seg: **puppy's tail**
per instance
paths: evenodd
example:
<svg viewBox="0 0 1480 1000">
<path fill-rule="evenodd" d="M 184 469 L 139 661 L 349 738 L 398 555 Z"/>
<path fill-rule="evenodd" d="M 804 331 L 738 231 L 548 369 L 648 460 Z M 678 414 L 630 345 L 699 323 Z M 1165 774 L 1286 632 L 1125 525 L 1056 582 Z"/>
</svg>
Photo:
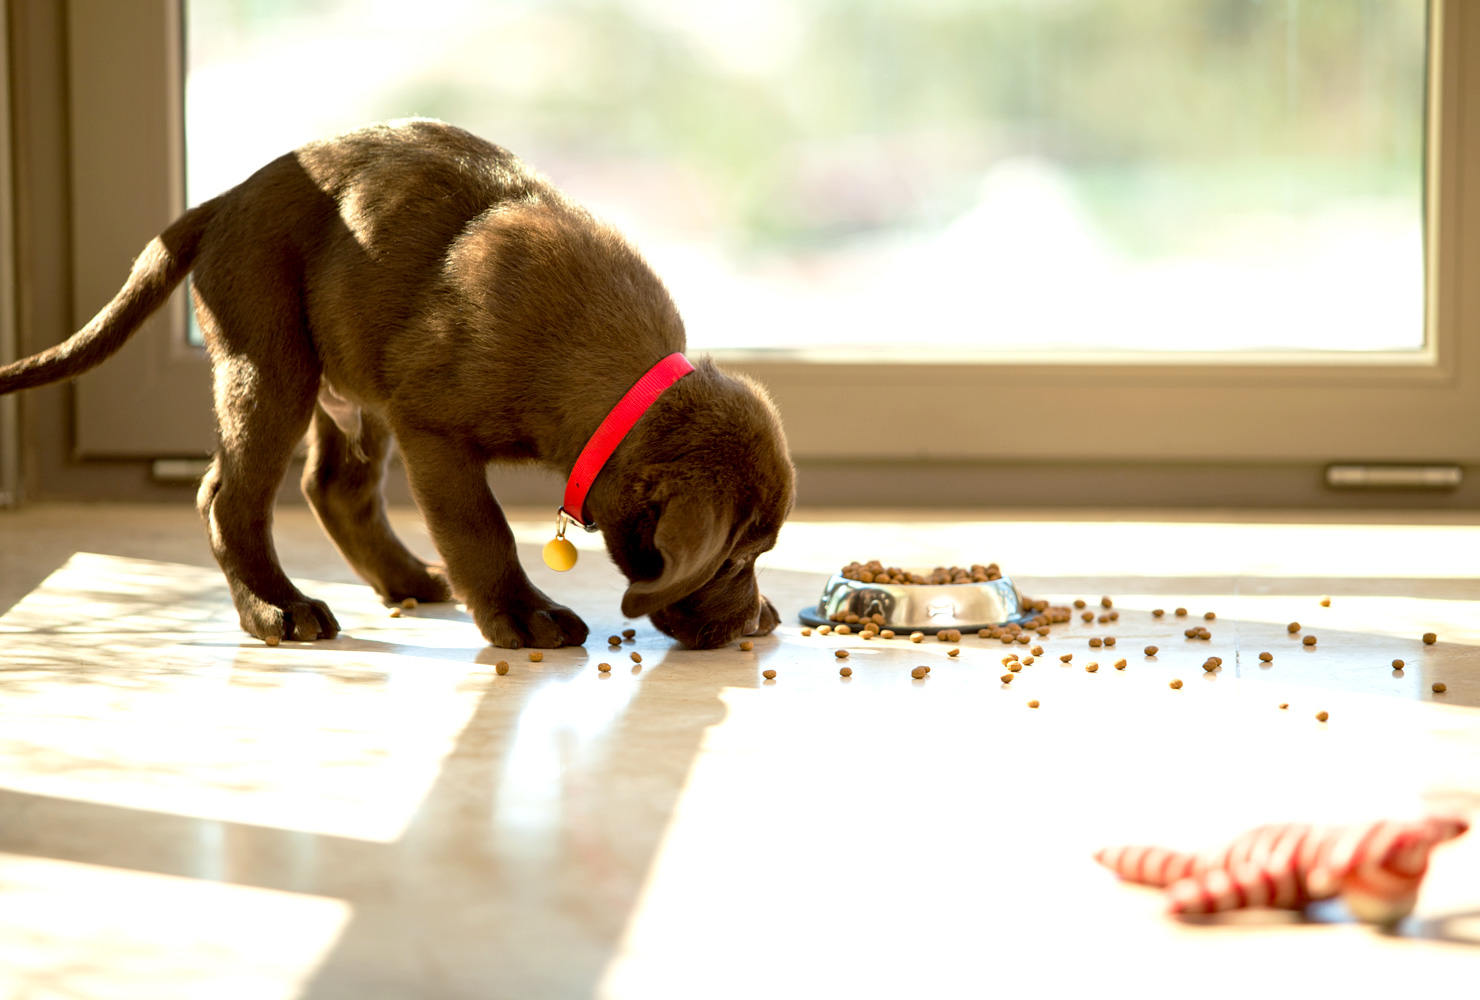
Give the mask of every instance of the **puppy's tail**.
<svg viewBox="0 0 1480 1000">
<path fill-rule="evenodd" d="M 130 276 L 118 293 L 86 326 L 65 341 L 39 353 L 0 368 L 0 395 L 73 377 L 91 369 L 115 353 L 139 327 L 159 307 L 190 270 L 206 228 L 220 207 L 220 197 L 189 210 L 150 242 L 135 261 Z"/>
</svg>

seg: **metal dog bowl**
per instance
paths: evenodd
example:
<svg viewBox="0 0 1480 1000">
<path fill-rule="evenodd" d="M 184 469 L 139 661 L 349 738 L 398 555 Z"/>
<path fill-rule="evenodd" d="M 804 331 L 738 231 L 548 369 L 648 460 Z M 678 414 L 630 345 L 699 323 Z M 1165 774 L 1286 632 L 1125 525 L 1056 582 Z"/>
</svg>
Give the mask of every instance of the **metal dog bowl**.
<svg viewBox="0 0 1480 1000">
<path fill-rule="evenodd" d="M 837 624 L 830 616 L 838 612 L 858 614 L 861 619 L 877 613 L 884 615 L 886 627 L 896 630 L 920 631 L 929 634 L 948 628 L 971 630 L 1023 621 L 1034 616 L 1035 612 L 1023 609 L 1021 598 L 1009 577 L 982 583 L 937 585 L 901 585 L 864 583 L 835 574 L 826 582 L 818 606 L 800 611 L 799 618 L 804 625 L 815 626 Z"/>
</svg>

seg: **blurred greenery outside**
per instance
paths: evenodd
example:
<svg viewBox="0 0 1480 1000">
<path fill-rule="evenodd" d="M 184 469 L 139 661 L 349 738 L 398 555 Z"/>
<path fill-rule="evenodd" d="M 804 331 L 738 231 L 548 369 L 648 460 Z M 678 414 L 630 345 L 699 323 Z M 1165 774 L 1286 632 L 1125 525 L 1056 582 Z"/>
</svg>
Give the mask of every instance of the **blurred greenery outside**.
<svg viewBox="0 0 1480 1000">
<path fill-rule="evenodd" d="M 695 340 L 708 346 L 782 349 L 802 342 L 888 344 L 900 322 L 927 324 L 941 345 L 1031 349 L 1036 345 L 1136 348 L 1416 349 L 1423 345 L 1422 231 L 1427 10 L 1423 0 L 188 0 L 187 146 L 194 203 L 302 142 L 371 120 L 425 114 L 461 125 L 517 152 L 575 196 L 622 226 L 670 282 Z M 1266 296 L 1199 340 L 1187 330 L 1205 326 L 1188 310 L 1226 284 L 1228 299 Z M 950 299 L 924 315 L 908 304 L 880 305 L 880 283 L 900 282 L 899 294 Z M 752 310 L 726 330 L 696 329 L 695 316 L 725 327 L 716 297 L 748 300 Z M 1080 311 L 1033 302 L 1055 288 L 1088 290 Z M 1175 304 L 1147 307 L 1138 298 L 1192 276 Z M 834 315 L 852 331 L 812 337 Z M 1309 331 L 1330 316 L 1346 339 Z"/>
</svg>

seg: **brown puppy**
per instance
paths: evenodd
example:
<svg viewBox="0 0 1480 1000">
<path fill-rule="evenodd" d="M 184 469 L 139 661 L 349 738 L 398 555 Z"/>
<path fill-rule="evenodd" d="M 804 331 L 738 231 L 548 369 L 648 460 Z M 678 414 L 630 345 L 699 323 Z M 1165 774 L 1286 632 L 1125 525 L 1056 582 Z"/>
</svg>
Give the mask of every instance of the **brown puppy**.
<svg viewBox="0 0 1480 1000">
<path fill-rule="evenodd" d="M 632 248 L 509 152 L 439 121 L 415 120 L 374 126 L 301 148 L 269 164 L 234 189 L 185 213 L 144 249 L 121 292 L 84 329 L 54 348 L 0 369 L 0 394 L 75 376 L 110 356 L 191 270 L 196 311 L 212 361 L 221 446 L 201 486 L 198 505 L 246 631 L 263 639 L 333 638 L 339 627 L 327 606 L 300 593 L 281 571 L 271 539 L 272 502 L 298 440 L 308 433 L 310 455 L 301 485 L 322 525 L 352 567 L 389 601 L 463 599 L 488 642 L 507 647 L 581 644 L 589 631 L 580 618 L 533 587 L 517 561 L 513 536 L 484 476 L 489 461 L 534 461 L 568 475 L 582 447 L 618 399 L 659 359 L 685 348 L 684 326 L 664 286 Z M 626 617 L 649 615 L 657 626 L 690 647 L 712 647 L 775 628 L 778 615 L 758 591 L 753 561 L 772 545 L 794 499 L 793 471 L 778 418 L 762 390 L 703 361 L 659 398 L 618 448 L 593 485 L 586 504 L 615 562 L 631 581 L 621 604 Z M 393 440 L 400 447 L 413 492 L 446 568 L 423 564 L 394 537 L 385 516 L 380 484 Z"/>
</svg>

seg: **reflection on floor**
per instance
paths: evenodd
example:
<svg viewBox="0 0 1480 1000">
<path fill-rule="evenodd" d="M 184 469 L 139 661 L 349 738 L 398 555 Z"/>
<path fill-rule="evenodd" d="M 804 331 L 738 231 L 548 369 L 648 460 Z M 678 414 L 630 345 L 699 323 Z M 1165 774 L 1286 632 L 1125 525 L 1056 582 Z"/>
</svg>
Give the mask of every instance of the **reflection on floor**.
<svg viewBox="0 0 1480 1000">
<path fill-rule="evenodd" d="M 678 650 L 646 623 L 619 619 L 620 579 L 588 537 L 575 572 L 557 579 L 537 559 L 551 526 L 543 513 L 515 523 L 525 564 L 542 588 L 568 601 L 593 627 L 589 647 L 548 652 L 542 662 L 484 646 L 461 608 L 429 605 L 394 618 L 342 565 L 301 509 L 279 512 L 278 545 L 300 585 L 335 608 L 345 634 L 333 642 L 266 647 L 243 634 L 189 509 L 53 506 L 0 515 L 0 748 L 0 996 L 89 998 L 1080 996 L 1131 983 L 1142 996 L 1401 990 L 1475 981 L 1480 971 L 1480 834 L 1439 849 L 1416 911 L 1391 935 L 1354 923 L 1338 903 L 1300 917 L 1254 912 L 1201 924 L 1167 920 L 1156 892 L 1120 885 L 1089 858 L 1098 845 L 1133 840 L 1198 848 L 1265 821 L 1362 819 L 1440 809 L 1480 814 L 1480 584 L 1463 575 L 1480 563 L 1480 527 L 1463 523 L 1196 521 L 822 515 L 793 521 L 762 577 L 788 623 L 749 652 Z M 1003 645 L 968 635 L 959 645 L 802 634 L 794 619 L 836 565 L 873 556 L 904 564 L 998 560 L 1029 594 L 1061 601 L 1113 596 L 1117 622 L 1055 626 L 1043 657 L 1002 684 Z M 404 536 L 428 550 L 412 512 L 399 513 Z M 610 651 L 603 639 L 630 625 L 638 637 Z M 849 649 L 852 677 L 839 676 L 836 649 Z M 1185 638 L 1190 621 L 1209 626 L 1210 640 Z"/>
</svg>

